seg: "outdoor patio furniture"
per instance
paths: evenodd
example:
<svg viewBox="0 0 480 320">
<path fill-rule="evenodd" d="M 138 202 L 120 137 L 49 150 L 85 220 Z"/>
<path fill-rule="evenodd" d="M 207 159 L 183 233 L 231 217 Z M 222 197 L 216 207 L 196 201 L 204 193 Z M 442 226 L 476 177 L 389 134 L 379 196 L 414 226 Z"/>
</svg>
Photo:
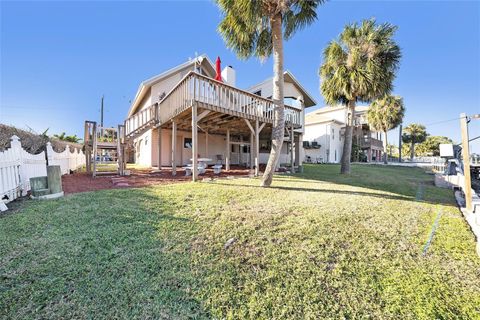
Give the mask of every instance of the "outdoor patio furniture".
<svg viewBox="0 0 480 320">
<path fill-rule="evenodd" d="M 215 174 L 220 174 L 222 169 L 222 165 L 221 164 L 217 164 L 212 166 L 214 173 Z"/>
<path fill-rule="evenodd" d="M 219 154 L 217 154 L 216 157 L 216 162 L 217 166 L 219 164 L 221 165 L 223 162 L 223 155 Z"/>
<path fill-rule="evenodd" d="M 198 162 L 198 167 L 197 165 L 198 170 L 198 174 L 205 174 L 207 168 L 207 164 L 204 162 Z M 186 164 L 188 165 L 182 168 L 185 169 L 185 175 L 187 176 L 191 176 L 192 174 L 192 164 Z"/>
</svg>

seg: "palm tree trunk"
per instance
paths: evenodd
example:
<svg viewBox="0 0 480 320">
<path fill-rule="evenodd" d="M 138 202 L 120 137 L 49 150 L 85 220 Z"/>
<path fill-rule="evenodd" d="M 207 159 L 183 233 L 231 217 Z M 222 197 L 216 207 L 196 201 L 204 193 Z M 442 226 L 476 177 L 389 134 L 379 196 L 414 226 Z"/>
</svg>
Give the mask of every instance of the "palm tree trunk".
<svg viewBox="0 0 480 320">
<path fill-rule="evenodd" d="M 349 174 L 350 172 L 351 153 L 352 149 L 353 129 L 354 120 L 355 114 L 355 99 L 348 102 L 347 108 L 348 112 L 349 110 L 350 116 L 347 121 L 345 131 L 345 136 L 342 155 L 341 160 L 341 167 L 340 174 Z"/>
<path fill-rule="evenodd" d="M 410 150 L 411 154 L 410 159 L 411 157 L 411 161 L 413 161 L 414 155 L 415 154 L 414 151 L 414 147 L 415 143 L 413 138 L 412 136 L 411 148 Z"/>
<path fill-rule="evenodd" d="M 384 164 L 388 164 L 388 152 L 387 148 L 388 150 L 387 136 L 387 132 L 385 131 L 384 133 L 385 135 L 383 143 L 384 153 Z"/>
<path fill-rule="evenodd" d="M 273 67 L 274 71 L 273 82 L 273 101 L 275 106 L 274 113 L 274 120 L 272 132 L 272 146 L 269 157 L 263 177 L 261 185 L 267 187 L 271 185 L 274 172 L 279 160 L 283 143 L 285 126 L 284 117 L 284 92 L 283 45 L 282 22 L 282 15 L 277 13 L 271 21 L 273 53 Z"/>
</svg>

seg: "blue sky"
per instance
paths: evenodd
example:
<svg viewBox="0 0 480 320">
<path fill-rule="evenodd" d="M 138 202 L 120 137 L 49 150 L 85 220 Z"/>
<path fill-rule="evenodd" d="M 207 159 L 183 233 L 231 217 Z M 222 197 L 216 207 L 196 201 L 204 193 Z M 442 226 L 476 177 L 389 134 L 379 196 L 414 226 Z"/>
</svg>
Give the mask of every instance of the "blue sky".
<svg viewBox="0 0 480 320">
<path fill-rule="evenodd" d="M 221 15 L 214 3 L 209 1 L 172 1 L 116 2 L 106 1 L 72 2 L 66 1 L 40 2 L 0 1 L 1 19 L 0 122 L 24 127 L 28 126 L 39 132 L 49 128 L 51 134 L 64 131 L 82 136 L 83 120 L 99 120 L 100 96 L 105 95 L 105 124 L 114 126 L 122 122 L 141 81 L 183 62 L 197 53 L 206 53 L 213 61 L 219 54 L 223 63 L 233 65 L 237 72 L 237 86 L 247 87 L 272 75 L 271 59 L 262 63 L 254 58 L 242 62 L 228 49 L 216 31 Z M 380 22 L 389 22 L 399 27 L 396 39 L 402 49 L 403 57 L 393 93 L 403 96 L 407 110 L 404 123 L 418 122 L 426 124 L 429 134 L 450 136 L 456 142 L 460 141 L 458 116 L 462 112 L 469 114 L 480 113 L 480 1 L 330 1 L 319 8 L 317 21 L 285 44 L 285 67 L 292 71 L 304 86 L 318 100 L 318 106 L 324 106 L 319 90 L 318 68 L 322 61 L 322 51 L 330 40 L 338 36 L 345 24 L 374 17 Z M 471 137 L 480 135 L 480 121 L 471 121 L 470 131 Z M 480 154 L 480 139 L 472 143 L 472 149 Z M 391 141 L 397 143 L 396 129 L 389 134 Z"/>
</svg>

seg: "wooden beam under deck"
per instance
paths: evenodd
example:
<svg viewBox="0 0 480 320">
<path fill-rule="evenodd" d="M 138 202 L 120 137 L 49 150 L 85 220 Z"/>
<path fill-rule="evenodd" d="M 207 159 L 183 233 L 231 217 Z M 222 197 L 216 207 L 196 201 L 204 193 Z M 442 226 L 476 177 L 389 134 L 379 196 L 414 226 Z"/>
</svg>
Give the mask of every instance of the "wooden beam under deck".
<svg viewBox="0 0 480 320">
<path fill-rule="evenodd" d="M 226 135 L 227 127 L 230 128 L 231 135 L 232 134 L 248 136 L 251 132 L 251 130 L 245 121 L 249 119 L 219 112 L 208 110 L 208 113 L 204 112 L 207 110 L 197 107 L 197 123 L 201 130 L 210 134 L 219 134 Z M 192 127 L 192 110 L 189 108 L 175 117 L 175 121 L 177 125 L 177 130 L 182 131 L 191 131 Z M 268 132 L 271 132 L 272 124 L 259 122 L 259 131 L 261 131 L 263 136 L 268 136 Z M 172 120 L 170 122 L 163 124 L 161 127 L 171 129 L 172 127 Z M 204 114 L 202 119 L 198 121 L 198 114 Z M 261 130 L 265 128 L 268 130 Z"/>
</svg>

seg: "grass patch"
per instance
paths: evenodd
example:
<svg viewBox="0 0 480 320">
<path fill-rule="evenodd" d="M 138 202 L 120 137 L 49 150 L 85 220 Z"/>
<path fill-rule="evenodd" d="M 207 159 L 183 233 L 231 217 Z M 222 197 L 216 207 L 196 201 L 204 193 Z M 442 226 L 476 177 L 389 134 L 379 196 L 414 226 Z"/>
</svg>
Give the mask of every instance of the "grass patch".
<svg viewBox="0 0 480 320">
<path fill-rule="evenodd" d="M 480 262 L 475 253 L 474 240 L 454 203 L 452 191 L 434 188 L 431 176 L 418 169 L 355 165 L 351 176 L 340 176 L 338 165 L 307 165 L 303 174 L 276 177 L 273 188 L 261 189 L 257 179 L 223 180 L 211 183 L 185 183 L 138 189 L 109 190 L 74 195 L 48 202 L 28 202 L 20 212 L 0 218 L 0 318 L 153 318 L 177 319 L 198 318 L 249 318 L 262 319 L 285 318 L 384 318 L 421 319 L 444 318 L 478 318 L 480 310 Z M 426 257 L 421 253 L 439 209 L 443 212 L 435 235 Z M 421 200 L 416 196 L 420 183 L 423 189 Z M 236 240 L 225 250 L 225 243 L 232 238 Z"/>
</svg>

